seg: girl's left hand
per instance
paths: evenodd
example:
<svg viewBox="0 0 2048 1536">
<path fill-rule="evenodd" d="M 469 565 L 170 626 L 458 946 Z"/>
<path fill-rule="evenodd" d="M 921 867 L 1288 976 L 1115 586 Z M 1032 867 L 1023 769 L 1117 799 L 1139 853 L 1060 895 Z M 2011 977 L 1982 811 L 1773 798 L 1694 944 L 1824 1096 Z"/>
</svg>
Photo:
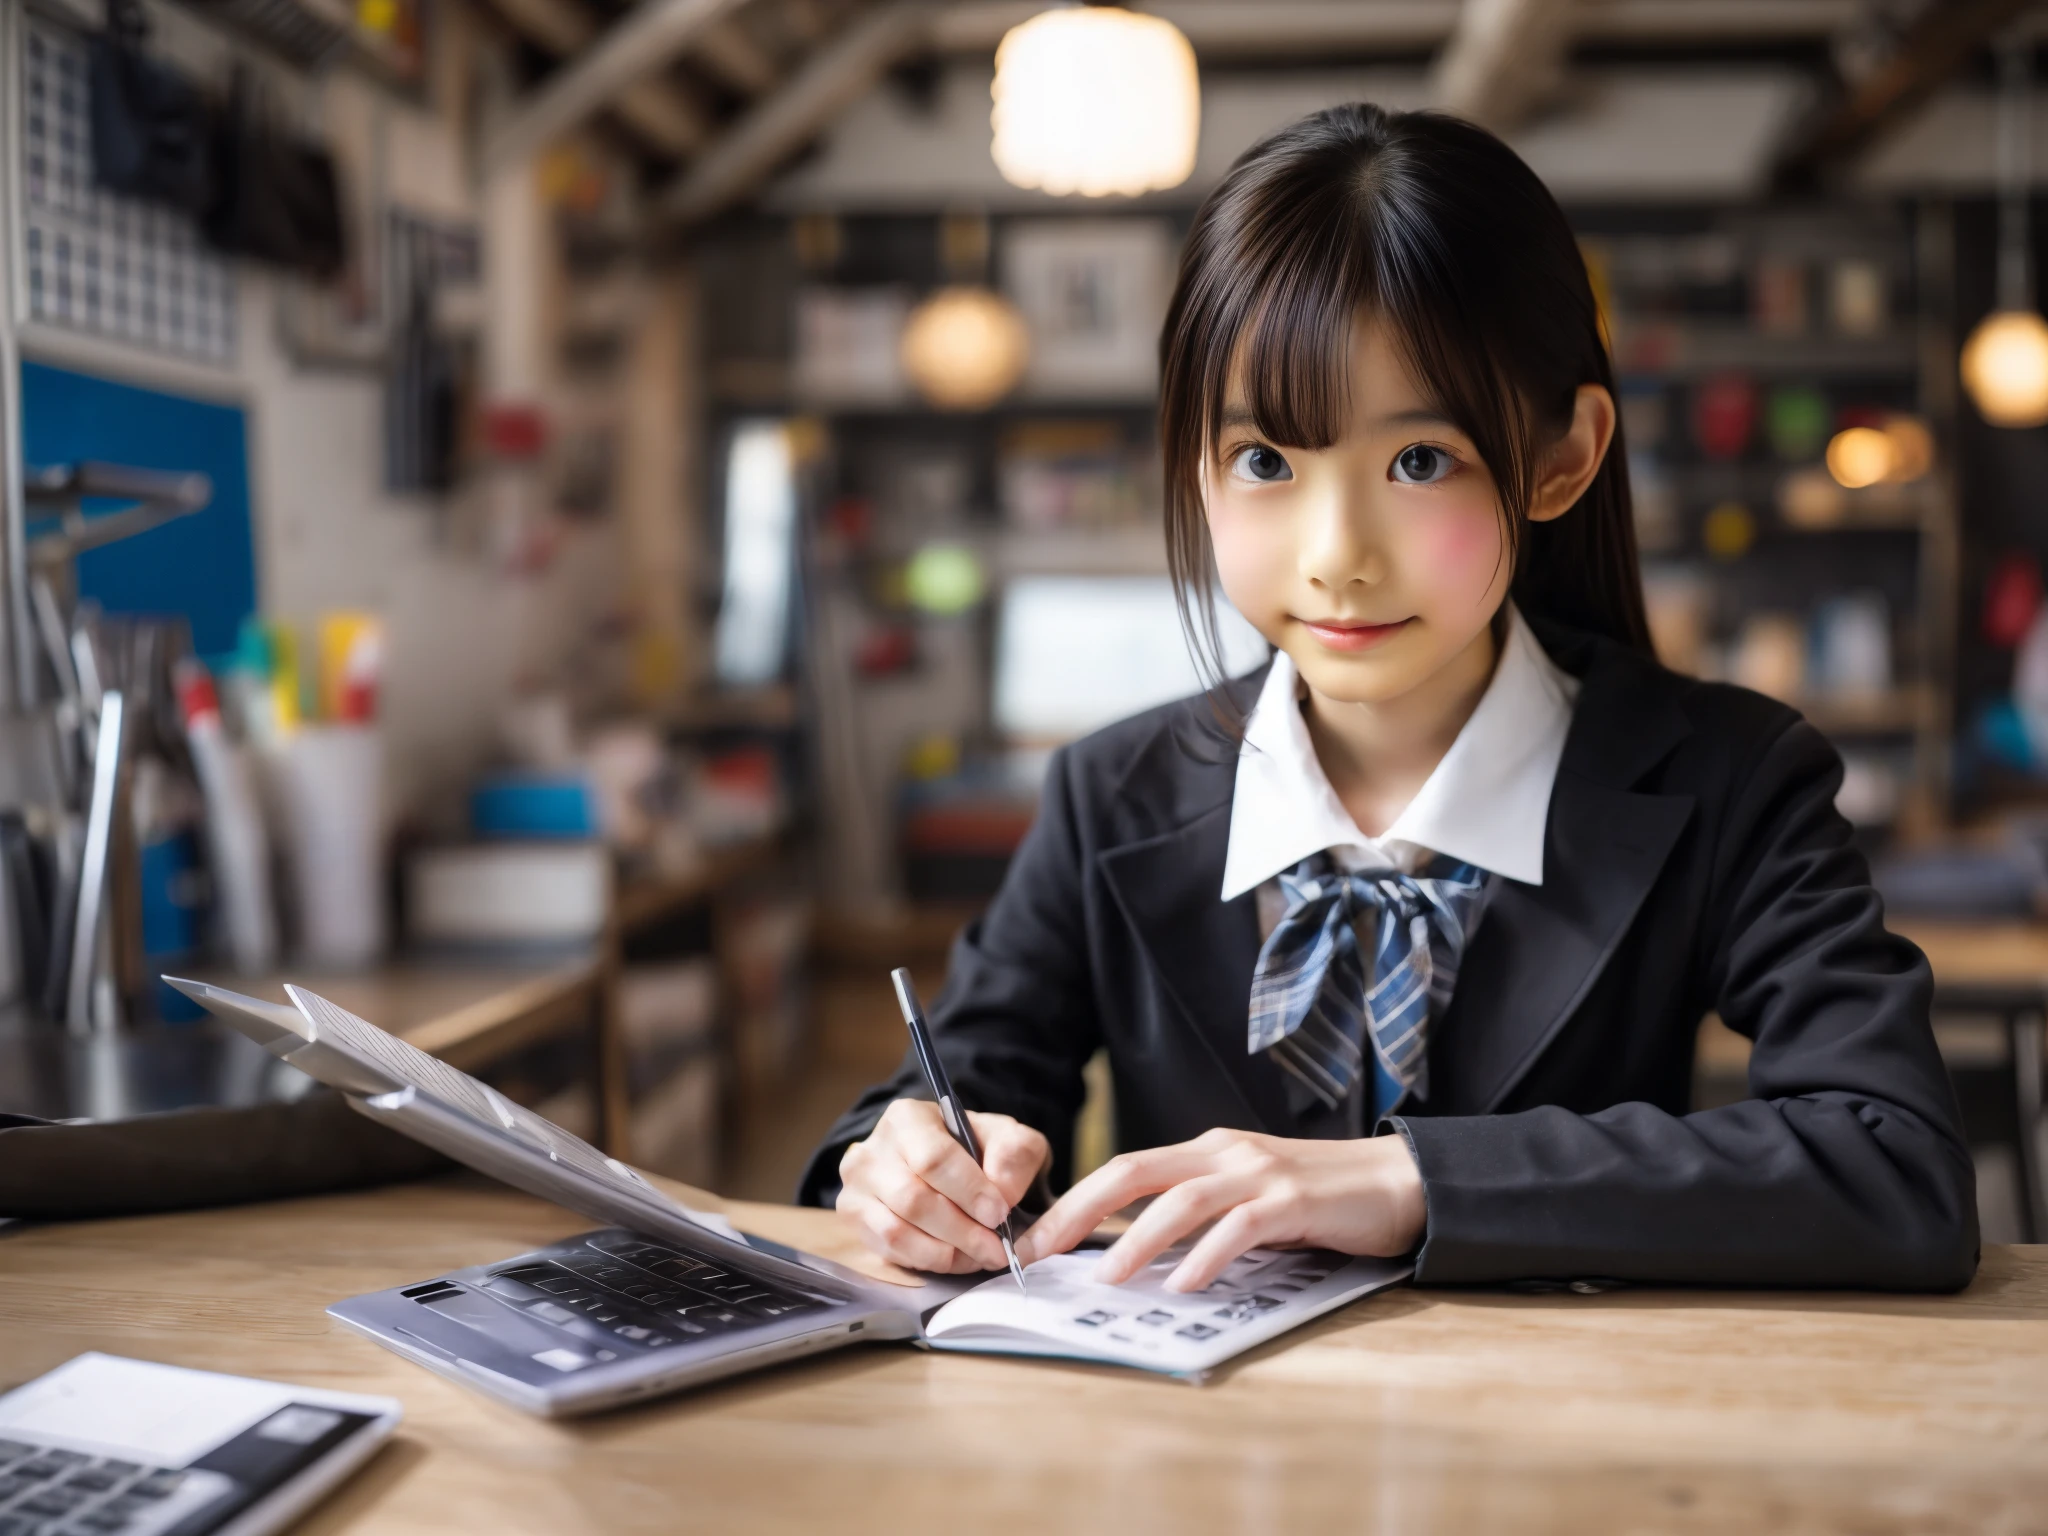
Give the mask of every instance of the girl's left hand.
<svg viewBox="0 0 2048 1536">
<path fill-rule="evenodd" d="M 1189 1293 L 1203 1289 L 1235 1258 L 1255 1247 L 1320 1247 L 1355 1255 L 1394 1256 L 1410 1251 L 1422 1234 L 1427 1214 L 1419 1170 L 1403 1136 L 1393 1134 L 1358 1140 L 1291 1139 L 1220 1128 L 1178 1145 L 1119 1155 L 1075 1185 L 1015 1243 L 1023 1264 L 1072 1248 L 1109 1215 L 1146 1195 L 1158 1196 L 1104 1255 L 1094 1278 L 1119 1285 L 1191 1231 L 1214 1222 L 1166 1281 L 1166 1289 Z"/>
</svg>

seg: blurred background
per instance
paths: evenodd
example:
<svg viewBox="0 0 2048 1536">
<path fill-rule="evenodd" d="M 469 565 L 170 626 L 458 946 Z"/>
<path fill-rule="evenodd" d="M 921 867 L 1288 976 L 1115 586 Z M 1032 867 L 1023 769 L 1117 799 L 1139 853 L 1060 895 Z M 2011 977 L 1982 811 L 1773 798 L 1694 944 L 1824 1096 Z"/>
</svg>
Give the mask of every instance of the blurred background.
<svg viewBox="0 0 2048 1536">
<path fill-rule="evenodd" d="M 1841 808 L 1877 865 L 1894 917 L 1935 959 L 1942 1038 L 1979 1152 L 1987 1238 L 2044 1237 L 2041 1107 L 2048 875 L 2048 335 L 2037 296 L 2048 113 L 2031 111 L 2048 10 L 2011 0 L 1168 0 L 1136 8 L 956 0 L 0 0 L 0 421 L 4 421 L 6 709 L 0 735 L 0 1113 L 96 1119 L 294 1098 L 305 1082 L 201 1024 L 156 975 L 192 971 L 271 996 L 300 979 L 650 1168 L 734 1194 L 786 1198 L 813 1138 L 902 1051 L 885 972 L 909 962 L 935 992 L 950 937 L 996 890 L 1056 745 L 1196 685 L 1165 576 L 1154 418 L 1156 333 L 1192 210 L 1241 150 L 1301 114 L 1347 99 L 1455 111 L 1501 132 L 1551 186 L 1578 228 L 1617 366 L 1656 641 L 1667 664 L 1796 703 L 1842 750 Z M 1742 1097 L 1745 1043 L 1709 1019 L 1700 1036 L 1699 1103 Z M 1081 1163 L 1115 1146 L 1098 1063 Z M 1263 661 L 1263 642 L 1222 614 L 1233 670 Z"/>
</svg>

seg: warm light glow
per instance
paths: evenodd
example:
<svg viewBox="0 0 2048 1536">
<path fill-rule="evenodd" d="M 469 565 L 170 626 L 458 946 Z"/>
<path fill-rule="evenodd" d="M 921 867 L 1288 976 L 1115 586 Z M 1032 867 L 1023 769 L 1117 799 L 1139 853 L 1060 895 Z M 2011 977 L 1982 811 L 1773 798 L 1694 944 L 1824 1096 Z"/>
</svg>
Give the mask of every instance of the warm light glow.
<svg viewBox="0 0 2048 1536">
<path fill-rule="evenodd" d="M 1848 489 L 1859 489 L 1877 484 L 1886 478 L 1892 468 L 1892 447 L 1885 434 L 1877 429 L 1866 427 L 1851 427 L 1835 435 L 1826 449 L 1826 462 L 1829 472 L 1839 484 Z"/>
<path fill-rule="evenodd" d="M 1179 186 L 1193 171 L 1199 131 L 1200 95 L 1195 56 L 1182 32 L 1165 20 L 1112 7 L 1084 6 L 1045 11 L 1007 32 L 998 49 L 993 90 L 993 158 L 1002 175 L 1013 184 L 1059 195 L 1134 195 Z"/>
<path fill-rule="evenodd" d="M 1886 478 L 1893 483 L 1911 483 L 1925 476 L 1933 467 L 1935 449 L 1932 433 L 1927 423 L 1915 416 L 1901 414 L 1887 417 L 1881 428 L 1890 447 L 1890 464 Z"/>
<path fill-rule="evenodd" d="M 993 404 L 1015 385 L 1028 361 L 1029 339 L 1024 320 L 1007 300 L 983 288 L 956 285 L 936 292 L 912 313 L 903 332 L 899 355 L 902 366 L 922 395 L 932 404 L 948 410 L 978 410 Z"/>
<path fill-rule="evenodd" d="M 1992 313 L 1976 328 L 1963 346 L 1960 362 L 1961 380 L 1981 414 L 1992 426 L 2024 428 L 2048 424 L 2048 323 L 2032 311 L 2006 310 Z"/>
</svg>

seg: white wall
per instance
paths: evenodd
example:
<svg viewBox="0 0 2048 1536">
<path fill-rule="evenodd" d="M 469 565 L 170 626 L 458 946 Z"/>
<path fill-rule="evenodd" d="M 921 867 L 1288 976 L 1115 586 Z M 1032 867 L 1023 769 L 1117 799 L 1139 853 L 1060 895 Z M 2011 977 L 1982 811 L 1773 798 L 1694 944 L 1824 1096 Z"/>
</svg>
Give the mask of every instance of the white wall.
<svg viewBox="0 0 2048 1536">
<path fill-rule="evenodd" d="M 389 643 L 383 713 L 394 811 L 446 800 L 494 749 L 496 713 L 520 684 L 558 680 L 617 593 L 616 522 L 568 528 L 555 561 L 539 574 L 517 574 L 447 530 L 462 523 L 431 497 L 390 495 L 383 488 L 382 380 L 374 373 L 297 367 L 280 342 L 277 320 L 279 278 L 245 264 L 238 268 L 238 356 L 232 367 L 216 369 L 46 331 L 24 336 L 24 355 L 121 380 L 241 405 L 248 417 L 251 497 L 261 608 L 268 617 L 305 620 L 331 608 L 365 609 L 384 615 Z M 453 221 L 478 218 L 478 193 L 458 134 L 438 116 L 342 71 L 316 83 L 276 70 L 271 85 L 294 112 L 328 138 L 357 190 L 371 174 L 382 174 L 392 205 Z M 157 6 L 157 47 L 199 74 L 212 75 L 225 66 L 232 44 L 185 12 Z"/>
<path fill-rule="evenodd" d="M 1779 67 L 1642 67 L 1581 70 L 1561 108 L 1511 135 L 1509 140 L 1563 199 L 1584 201 L 1743 198 L 1764 192 L 1772 154 L 1806 103 L 1806 88 L 1797 73 Z M 773 185 L 766 200 L 777 209 L 845 211 L 926 210 L 949 202 L 1001 211 L 1074 205 L 1011 186 L 1001 179 L 988 155 L 991 65 L 962 59 L 946 66 L 928 111 L 886 86 L 870 93 L 825 134 L 818 153 Z M 1263 135 L 1321 106 L 1359 98 L 1402 110 L 1430 105 L 1429 76 L 1419 68 L 1273 72 L 1211 71 L 1204 79 L 1202 134 L 1196 170 L 1185 185 L 1150 201 L 1159 206 L 1192 205 L 1214 185 L 1235 157 Z M 1995 98 L 1989 91 L 1960 87 L 1939 94 L 1872 149 L 1851 175 L 1852 186 L 1882 194 L 1921 191 L 1984 194 L 1994 187 Z M 2048 89 L 2032 115 L 2033 182 L 2048 182 Z"/>
<path fill-rule="evenodd" d="M 1588 71 L 1576 79 L 1568 107 L 1512 135 L 1510 140 L 1561 197 L 1587 199 L 1738 197 L 1762 187 L 1770 153 L 1801 99 L 1798 76 L 1781 68 L 1674 68 Z M 930 209 L 950 202 L 1001 210 L 1076 206 L 1077 199 L 1055 199 L 1009 186 L 997 173 L 988 152 L 991 64 L 962 61 L 945 68 L 929 111 L 887 86 L 871 92 L 828 131 L 817 154 L 772 186 L 767 199 L 774 208 L 851 210 Z M 1196 168 L 1188 183 L 1151 201 L 1156 205 L 1192 205 L 1216 183 L 1238 155 L 1265 134 L 1321 107 L 1358 99 L 1404 110 L 1430 105 L 1429 77 L 1419 69 L 1376 68 L 1274 73 L 1213 71 L 1203 81 L 1201 137 Z"/>
</svg>

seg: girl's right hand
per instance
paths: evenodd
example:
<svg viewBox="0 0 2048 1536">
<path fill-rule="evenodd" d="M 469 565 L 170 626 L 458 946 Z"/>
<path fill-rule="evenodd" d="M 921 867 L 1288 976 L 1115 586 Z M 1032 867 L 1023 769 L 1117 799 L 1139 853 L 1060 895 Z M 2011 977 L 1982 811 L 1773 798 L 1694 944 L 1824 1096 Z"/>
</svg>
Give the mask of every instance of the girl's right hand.
<svg viewBox="0 0 2048 1536">
<path fill-rule="evenodd" d="M 841 1159 L 837 1209 L 855 1222 L 864 1242 L 883 1258 L 908 1268 L 941 1274 L 1003 1269 L 1007 1263 L 993 1228 L 1025 1194 L 1050 1157 L 1050 1144 L 1040 1132 L 1004 1114 L 967 1112 L 985 1160 L 979 1168 L 947 1130 L 937 1105 L 927 1100 L 900 1099 L 891 1103 L 869 1137 L 850 1146 Z"/>
</svg>

